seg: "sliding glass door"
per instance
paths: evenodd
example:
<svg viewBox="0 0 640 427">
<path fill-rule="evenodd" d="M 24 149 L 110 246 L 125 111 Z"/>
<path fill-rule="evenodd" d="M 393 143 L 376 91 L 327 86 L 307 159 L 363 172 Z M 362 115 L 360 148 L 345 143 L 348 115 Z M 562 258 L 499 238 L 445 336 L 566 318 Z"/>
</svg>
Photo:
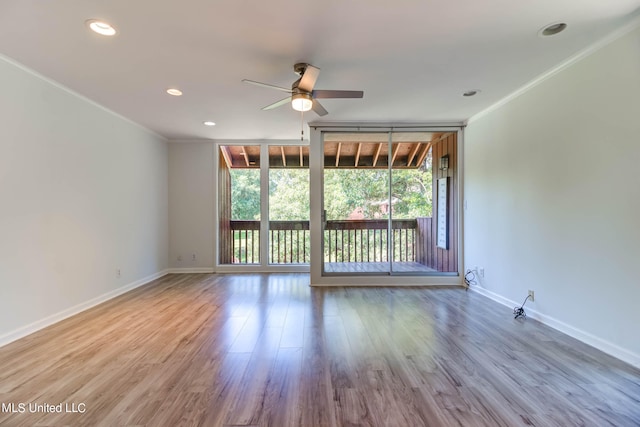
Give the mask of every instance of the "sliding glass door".
<svg viewBox="0 0 640 427">
<path fill-rule="evenodd" d="M 391 181 L 390 203 L 391 207 L 391 271 L 399 273 L 414 273 L 433 272 L 436 271 L 423 262 L 422 232 L 425 219 L 431 217 L 433 204 L 431 148 L 431 134 L 424 132 L 395 132 L 391 134 L 392 148 L 392 161 L 390 165 Z"/>
<path fill-rule="evenodd" d="M 322 215 L 322 275 L 418 275 L 457 273 L 457 246 L 451 243 L 457 239 L 457 213 L 454 192 L 455 186 L 456 132 L 323 132 Z M 439 168 L 434 172 L 434 156 L 436 154 Z M 438 233 L 447 238 L 438 240 Z M 433 217 L 439 213 L 440 219 Z"/>
<path fill-rule="evenodd" d="M 388 227 L 390 212 L 388 201 L 389 189 L 389 175 L 387 170 L 388 154 L 388 133 L 333 133 L 326 135 L 324 149 L 324 167 L 323 186 L 324 211 L 323 226 L 324 248 L 324 271 L 328 273 L 377 273 L 389 271 L 389 236 Z"/>
</svg>

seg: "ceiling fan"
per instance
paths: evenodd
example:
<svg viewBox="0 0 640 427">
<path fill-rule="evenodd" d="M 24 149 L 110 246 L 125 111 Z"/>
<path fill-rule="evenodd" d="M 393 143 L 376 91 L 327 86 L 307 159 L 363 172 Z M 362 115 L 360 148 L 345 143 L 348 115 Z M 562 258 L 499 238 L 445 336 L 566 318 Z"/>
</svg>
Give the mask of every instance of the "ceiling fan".
<svg viewBox="0 0 640 427">
<path fill-rule="evenodd" d="M 290 89 L 251 80 L 243 79 L 243 82 L 259 86 L 279 90 L 291 94 L 283 99 L 267 106 L 263 107 L 262 110 L 268 110 L 276 108 L 286 104 L 291 103 L 293 109 L 299 111 L 307 111 L 312 110 L 321 117 L 329 113 L 316 99 L 341 98 L 363 98 L 363 91 L 329 90 L 314 90 L 314 86 L 319 75 L 320 69 L 312 65 L 305 63 L 298 63 L 294 65 L 294 71 L 301 77 L 293 83 Z"/>
</svg>

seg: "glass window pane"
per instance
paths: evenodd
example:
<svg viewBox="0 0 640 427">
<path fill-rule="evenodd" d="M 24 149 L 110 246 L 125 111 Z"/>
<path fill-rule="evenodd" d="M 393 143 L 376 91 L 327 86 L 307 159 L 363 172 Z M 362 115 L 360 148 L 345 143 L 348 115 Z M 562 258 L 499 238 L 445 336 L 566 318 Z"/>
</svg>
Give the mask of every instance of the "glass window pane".
<svg viewBox="0 0 640 427">
<path fill-rule="evenodd" d="M 219 240 L 220 264 L 260 264 L 260 146 L 228 146 L 220 146 L 218 175 L 219 187 L 218 195 L 219 215 Z"/>
<path fill-rule="evenodd" d="M 431 159 L 431 140 L 434 134 L 425 132 L 392 133 L 392 147 L 393 157 L 391 194 L 392 210 L 392 271 L 397 272 L 432 272 L 437 271 L 425 263 L 424 256 L 425 252 L 422 248 L 424 237 L 431 232 L 432 198 L 433 193 Z"/>
<path fill-rule="evenodd" d="M 310 246 L 309 233 L 309 216 L 310 210 L 309 187 L 308 146 L 270 146 L 269 191 L 269 264 L 304 264 L 309 263 Z"/>
<path fill-rule="evenodd" d="M 325 134 L 324 144 L 324 208 L 326 212 L 326 220 L 324 224 L 324 271 L 330 273 L 389 272 L 388 245 L 389 192 L 388 153 L 388 133 L 337 133 Z"/>
</svg>

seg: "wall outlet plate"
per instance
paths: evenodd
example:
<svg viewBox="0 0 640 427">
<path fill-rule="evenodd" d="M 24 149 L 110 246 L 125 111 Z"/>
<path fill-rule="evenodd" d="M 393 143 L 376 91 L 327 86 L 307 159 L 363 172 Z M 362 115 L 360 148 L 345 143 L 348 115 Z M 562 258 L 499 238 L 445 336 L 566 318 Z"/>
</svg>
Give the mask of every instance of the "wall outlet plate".
<svg viewBox="0 0 640 427">
<path fill-rule="evenodd" d="M 532 302 L 534 302 L 535 301 L 534 296 L 534 291 L 532 290 L 528 290 L 528 295 L 530 298 L 528 299 Z"/>
</svg>

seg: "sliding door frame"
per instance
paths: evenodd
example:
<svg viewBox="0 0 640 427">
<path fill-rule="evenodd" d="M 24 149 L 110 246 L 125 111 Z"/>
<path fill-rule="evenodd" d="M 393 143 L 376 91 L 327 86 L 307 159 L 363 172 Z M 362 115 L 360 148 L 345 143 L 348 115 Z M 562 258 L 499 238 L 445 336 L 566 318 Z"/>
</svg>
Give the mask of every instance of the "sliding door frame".
<svg viewBox="0 0 640 427">
<path fill-rule="evenodd" d="M 347 132 L 457 132 L 457 158 L 456 179 L 458 183 L 456 202 L 458 207 L 462 207 L 463 193 L 462 189 L 463 127 L 461 123 L 425 124 L 377 124 L 323 123 L 310 123 L 310 220 L 311 262 L 310 269 L 312 286 L 342 286 L 346 285 L 363 286 L 384 286 L 397 285 L 401 286 L 450 285 L 462 285 L 463 247 L 462 210 L 458 208 L 458 214 L 456 219 L 457 233 L 458 260 L 457 273 L 442 273 L 431 275 L 365 275 L 352 274 L 346 275 L 326 275 L 323 271 L 323 264 L 324 256 L 323 247 L 324 235 L 322 223 L 322 211 L 324 207 L 324 133 Z"/>
</svg>

